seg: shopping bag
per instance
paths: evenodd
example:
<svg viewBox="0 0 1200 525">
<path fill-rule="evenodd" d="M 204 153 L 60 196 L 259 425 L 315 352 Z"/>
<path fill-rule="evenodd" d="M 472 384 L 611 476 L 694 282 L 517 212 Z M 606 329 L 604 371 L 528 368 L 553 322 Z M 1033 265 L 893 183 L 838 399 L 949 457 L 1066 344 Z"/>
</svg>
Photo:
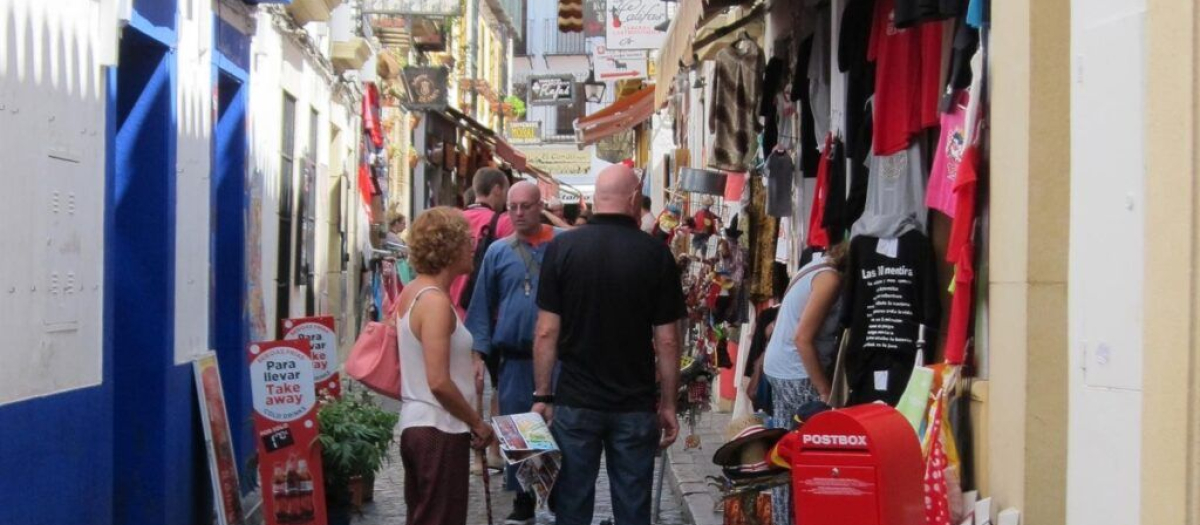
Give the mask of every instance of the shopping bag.
<svg viewBox="0 0 1200 525">
<path fill-rule="evenodd" d="M 940 394 L 933 404 L 927 452 L 925 464 L 924 483 L 926 518 L 926 525 L 951 525 L 951 512 L 948 496 L 947 480 L 945 476 L 947 460 L 942 443 L 943 399 Z"/>
<path fill-rule="evenodd" d="M 935 375 L 933 369 L 923 366 L 923 350 L 918 349 L 914 362 L 914 366 L 905 390 L 896 406 L 897 410 L 906 418 L 913 427 L 918 436 L 922 436 L 932 387 Z"/>
</svg>

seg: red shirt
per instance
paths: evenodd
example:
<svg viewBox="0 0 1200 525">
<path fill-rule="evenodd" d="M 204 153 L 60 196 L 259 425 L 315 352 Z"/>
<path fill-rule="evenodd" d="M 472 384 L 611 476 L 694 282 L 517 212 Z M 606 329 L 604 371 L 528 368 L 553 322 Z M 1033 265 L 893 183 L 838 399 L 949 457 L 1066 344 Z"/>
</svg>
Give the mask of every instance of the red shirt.
<svg viewBox="0 0 1200 525">
<path fill-rule="evenodd" d="M 829 238 L 828 233 L 822 225 L 828 193 L 829 154 L 832 143 L 832 136 L 827 136 L 824 150 L 821 155 L 818 165 L 817 179 L 814 191 L 814 197 L 809 220 L 809 230 L 807 236 L 807 246 L 815 248 L 829 248 Z"/>
<path fill-rule="evenodd" d="M 955 263 L 954 290 L 944 351 L 945 361 L 950 364 L 963 364 L 966 356 L 966 343 L 969 337 L 973 305 L 974 267 L 973 269 L 974 245 L 971 240 L 976 212 L 978 148 L 974 146 L 968 146 L 964 153 L 955 182 L 954 190 L 957 201 L 947 252 L 947 261 Z"/>
<path fill-rule="evenodd" d="M 484 227 L 489 225 L 495 212 L 486 206 L 472 206 L 463 212 L 469 224 L 473 241 L 477 244 L 480 240 Z M 450 296 L 455 307 L 459 314 L 460 318 L 465 319 L 466 314 L 465 310 L 459 306 L 459 301 L 462 291 L 465 287 L 468 275 L 462 275 L 452 283 L 450 290 Z M 515 230 L 507 213 L 501 211 L 493 238 L 498 240 L 513 234 Z"/>
<path fill-rule="evenodd" d="M 867 59 L 876 62 L 876 80 L 873 107 L 873 152 L 880 156 L 891 155 L 907 148 L 911 136 L 924 128 L 938 124 L 938 101 L 941 83 L 941 64 L 943 23 L 936 21 L 923 23 L 915 27 L 905 29 L 897 28 L 893 25 L 895 0 L 879 0 L 876 5 Z"/>
</svg>

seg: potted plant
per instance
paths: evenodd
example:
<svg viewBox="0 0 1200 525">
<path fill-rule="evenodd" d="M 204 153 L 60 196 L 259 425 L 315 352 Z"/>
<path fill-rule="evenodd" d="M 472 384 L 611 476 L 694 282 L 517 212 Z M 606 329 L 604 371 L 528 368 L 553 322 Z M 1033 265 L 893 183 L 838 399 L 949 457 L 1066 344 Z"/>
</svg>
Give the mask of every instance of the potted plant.
<svg viewBox="0 0 1200 525">
<path fill-rule="evenodd" d="M 349 524 L 350 512 L 361 506 L 366 479 L 373 476 L 384 465 L 389 447 L 394 441 L 394 428 L 399 418 L 397 414 L 386 411 L 378 406 L 368 392 L 348 390 L 342 398 L 325 398 L 318 412 L 320 431 L 318 439 L 321 444 L 327 506 L 330 525 Z"/>
</svg>

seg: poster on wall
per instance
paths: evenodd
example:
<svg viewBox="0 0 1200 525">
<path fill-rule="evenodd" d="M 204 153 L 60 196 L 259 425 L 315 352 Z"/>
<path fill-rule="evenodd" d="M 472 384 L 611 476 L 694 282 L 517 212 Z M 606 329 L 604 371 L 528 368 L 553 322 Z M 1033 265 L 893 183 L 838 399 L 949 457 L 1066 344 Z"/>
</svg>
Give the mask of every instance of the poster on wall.
<svg viewBox="0 0 1200 525">
<path fill-rule="evenodd" d="M 459 0 L 363 0 L 361 10 L 365 14 L 412 15 L 435 16 L 457 16 L 461 14 L 461 4 Z"/>
<path fill-rule="evenodd" d="M 528 106 L 567 105 L 574 103 L 575 93 L 575 79 L 573 75 L 568 74 L 564 75 L 543 75 L 530 77 Z"/>
<path fill-rule="evenodd" d="M 207 352 L 193 360 L 193 369 L 206 445 L 210 476 L 212 484 L 215 511 L 218 525 L 241 525 L 245 523 L 240 494 L 240 485 L 220 375 L 216 355 L 212 352 Z"/>
<path fill-rule="evenodd" d="M 583 30 L 585 38 L 602 37 L 605 35 L 605 24 L 606 0 L 584 0 L 583 5 Z"/>
<path fill-rule="evenodd" d="M 646 50 L 620 50 L 608 48 L 604 38 L 590 40 L 590 48 L 596 80 L 607 81 L 642 78 L 647 78 L 648 72 L 648 63 Z"/>
<path fill-rule="evenodd" d="M 541 121 L 532 121 L 528 122 L 515 122 L 509 123 L 509 133 L 508 137 L 512 143 L 522 143 L 539 142 L 541 135 Z"/>
<path fill-rule="evenodd" d="M 259 478 L 263 491 L 264 522 L 268 525 L 327 525 L 320 447 L 314 446 L 318 434 L 317 405 L 310 345 L 305 339 L 252 343 L 247 350 L 254 412 L 253 417 L 258 455 Z"/>
<path fill-rule="evenodd" d="M 444 110 L 448 104 L 447 86 L 448 82 L 448 70 L 443 67 L 413 67 L 404 67 L 403 74 L 408 94 L 408 102 L 405 106 L 411 110 Z"/>
<path fill-rule="evenodd" d="M 330 316 L 290 319 L 283 321 L 284 333 L 283 340 L 302 339 L 308 341 L 310 345 L 316 394 L 320 397 L 327 395 L 340 398 L 340 377 L 337 371 L 339 367 L 337 337 L 334 318 Z"/>
<path fill-rule="evenodd" d="M 605 34 L 609 47 L 613 49 L 657 49 L 663 46 L 666 33 L 665 29 L 668 18 L 665 4 L 660 0 L 607 0 L 607 20 L 605 26 Z M 664 30 L 658 30 L 659 25 Z"/>
</svg>

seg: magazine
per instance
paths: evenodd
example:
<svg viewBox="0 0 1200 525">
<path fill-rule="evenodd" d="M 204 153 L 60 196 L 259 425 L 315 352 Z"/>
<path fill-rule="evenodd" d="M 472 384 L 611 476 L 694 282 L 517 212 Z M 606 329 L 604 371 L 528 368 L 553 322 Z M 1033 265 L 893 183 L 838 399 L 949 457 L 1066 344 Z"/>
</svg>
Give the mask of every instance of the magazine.
<svg viewBox="0 0 1200 525">
<path fill-rule="evenodd" d="M 516 466 L 516 478 L 523 491 L 535 493 L 540 507 L 545 506 L 558 474 L 561 463 L 561 453 L 541 415 L 533 412 L 495 417 L 491 419 L 500 447 L 501 453 L 508 464 Z"/>
</svg>

